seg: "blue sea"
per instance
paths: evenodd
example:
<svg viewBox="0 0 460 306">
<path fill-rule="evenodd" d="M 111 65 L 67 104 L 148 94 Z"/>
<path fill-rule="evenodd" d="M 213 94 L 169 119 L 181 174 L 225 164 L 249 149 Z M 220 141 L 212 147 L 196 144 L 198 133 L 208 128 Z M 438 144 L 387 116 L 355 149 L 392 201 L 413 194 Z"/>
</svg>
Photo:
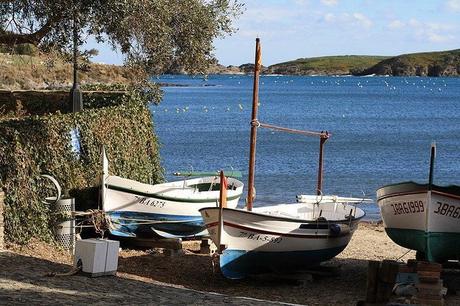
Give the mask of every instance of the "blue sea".
<svg viewBox="0 0 460 306">
<path fill-rule="evenodd" d="M 296 129 L 331 132 L 331 137 L 325 144 L 323 194 L 375 198 L 376 189 L 387 184 L 411 180 L 423 183 L 427 182 L 429 173 L 430 145 L 435 140 L 437 147 L 434 181 L 438 185 L 460 184 L 460 78 L 394 77 L 314 77 L 292 76 L 260 76 L 260 96 L 259 121 Z M 181 170 L 205 171 L 234 168 L 243 171 L 243 182 L 247 183 L 249 143 L 253 80 L 252 76 L 212 75 L 207 78 L 167 75 L 153 81 L 177 85 L 163 87 L 164 98 L 160 105 L 151 105 L 153 122 L 161 144 L 161 154 L 167 180 L 178 180 L 171 173 Z M 259 128 L 256 157 L 256 197 L 255 206 L 294 202 L 296 194 L 313 194 L 316 189 L 319 145 L 319 139 Z M 363 205 L 369 219 L 375 220 L 380 218 L 377 206 L 373 203 Z M 242 197 L 240 206 L 245 205 Z"/>
</svg>

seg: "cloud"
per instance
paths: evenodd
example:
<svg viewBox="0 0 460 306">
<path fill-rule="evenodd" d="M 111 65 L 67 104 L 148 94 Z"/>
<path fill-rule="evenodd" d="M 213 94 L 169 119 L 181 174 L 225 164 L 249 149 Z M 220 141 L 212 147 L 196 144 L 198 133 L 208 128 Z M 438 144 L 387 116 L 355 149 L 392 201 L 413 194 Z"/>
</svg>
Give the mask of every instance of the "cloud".
<svg viewBox="0 0 460 306">
<path fill-rule="evenodd" d="M 366 28 L 370 28 L 373 24 L 373 22 L 366 16 L 360 13 L 353 13 L 352 15 L 355 20 L 357 23 Z"/>
<path fill-rule="evenodd" d="M 336 6 L 338 4 L 338 0 L 322 0 L 320 1 L 323 5 L 330 6 Z"/>
<path fill-rule="evenodd" d="M 331 23 L 334 22 L 336 18 L 334 14 L 332 13 L 328 13 L 323 16 L 324 21 L 329 22 L 327 23 Z"/>
<path fill-rule="evenodd" d="M 435 33 L 427 33 L 427 37 L 430 42 L 439 43 L 453 41 L 455 38 L 455 36 L 451 34 L 442 35 Z"/>
<path fill-rule="evenodd" d="M 364 28 L 368 28 L 372 27 L 373 23 L 368 17 L 361 13 L 344 13 L 340 15 L 336 15 L 332 13 L 328 13 L 324 15 L 323 14 L 322 19 L 327 23 L 334 23 L 338 26 L 356 26 Z"/>
<path fill-rule="evenodd" d="M 388 24 L 388 28 L 393 29 L 399 29 L 403 28 L 406 24 L 403 22 L 399 20 L 394 20 L 392 21 Z"/>
<path fill-rule="evenodd" d="M 398 30 L 404 28 L 409 31 L 417 39 L 422 41 L 426 41 L 436 43 L 455 41 L 456 37 L 456 27 L 449 24 L 433 23 L 420 21 L 414 18 L 412 18 L 406 22 L 401 21 L 397 20 L 392 21 L 388 26 L 389 29 Z"/>
<path fill-rule="evenodd" d="M 302 7 L 310 5 L 309 4 L 309 0 L 295 0 L 295 2 L 294 0 L 295 4 Z"/>
<path fill-rule="evenodd" d="M 460 0 L 448 0 L 446 3 L 446 5 L 447 9 L 452 11 L 455 12 L 460 12 Z"/>
</svg>

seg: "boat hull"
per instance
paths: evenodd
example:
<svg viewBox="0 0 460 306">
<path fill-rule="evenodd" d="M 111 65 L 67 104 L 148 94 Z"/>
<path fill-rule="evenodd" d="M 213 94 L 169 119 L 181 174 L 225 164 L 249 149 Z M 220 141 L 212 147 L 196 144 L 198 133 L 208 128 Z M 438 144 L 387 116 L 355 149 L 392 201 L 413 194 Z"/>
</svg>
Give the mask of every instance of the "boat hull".
<svg viewBox="0 0 460 306">
<path fill-rule="evenodd" d="M 449 187 L 432 186 L 431 191 L 427 184 L 419 184 L 411 182 L 407 182 L 398 184 L 388 185 L 377 190 L 377 201 L 387 234 L 394 242 L 403 247 L 415 250 L 429 261 L 434 262 L 442 262 L 449 259 L 457 259 L 460 254 L 460 188 L 455 186 Z"/>
<path fill-rule="evenodd" d="M 117 236 L 147 238 L 154 237 L 177 238 L 203 235 L 205 233 L 203 220 L 199 212 L 200 208 L 217 205 L 219 196 L 218 184 L 214 184 L 210 191 L 201 189 L 215 178 L 204 178 L 154 185 L 148 185 L 117 177 L 108 177 L 105 182 L 103 206 L 112 223 L 111 234 Z M 235 179 L 228 179 L 234 184 L 228 192 L 227 203 L 228 207 L 236 207 L 242 192 L 243 184 Z"/>
<path fill-rule="evenodd" d="M 243 278 L 247 275 L 268 272 L 290 272 L 307 268 L 313 266 L 330 259 L 342 252 L 349 242 L 360 218 L 355 218 L 351 221 L 345 220 L 341 222 L 319 222 L 308 220 L 281 217 L 233 209 L 222 209 L 222 223 L 219 223 L 219 208 L 205 208 L 200 210 L 211 238 L 216 245 L 220 244 L 226 246 L 220 257 L 220 265 L 222 273 L 226 278 L 237 279 Z M 219 238 L 219 224 L 221 224 L 221 232 Z"/>
</svg>

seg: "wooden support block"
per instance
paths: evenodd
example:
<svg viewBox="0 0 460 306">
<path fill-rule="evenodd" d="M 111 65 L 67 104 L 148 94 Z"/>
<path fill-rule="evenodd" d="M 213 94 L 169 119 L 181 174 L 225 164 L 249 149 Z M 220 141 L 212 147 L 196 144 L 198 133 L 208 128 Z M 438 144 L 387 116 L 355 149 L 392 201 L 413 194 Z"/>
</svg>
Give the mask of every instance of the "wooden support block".
<svg viewBox="0 0 460 306">
<path fill-rule="evenodd" d="M 430 289 L 430 290 L 434 289 L 439 290 L 441 291 L 443 287 L 443 281 L 441 280 L 436 281 L 438 282 L 432 283 L 420 283 L 416 284 L 416 288 L 420 290 Z"/>
<path fill-rule="evenodd" d="M 397 270 L 401 273 L 413 273 L 415 272 L 415 268 L 414 267 L 410 267 L 406 265 L 402 264 L 403 265 L 399 265 L 399 270 Z"/>
<path fill-rule="evenodd" d="M 421 261 L 417 262 L 417 271 L 421 271 L 438 272 L 442 272 L 442 265 L 437 263 L 433 263 Z"/>
<path fill-rule="evenodd" d="M 409 259 L 407 262 L 407 266 L 415 269 L 417 265 L 417 260 L 415 259 Z"/>
<path fill-rule="evenodd" d="M 425 283 L 436 283 L 439 281 L 440 277 L 440 272 L 426 271 L 417 271 L 417 272 L 420 282 Z"/>
<path fill-rule="evenodd" d="M 210 242 L 208 238 L 204 238 L 201 240 L 200 247 L 200 254 L 210 254 Z"/>
<path fill-rule="evenodd" d="M 397 274 L 399 269 L 399 265 L 396 261 L 388 260 L 384 260 L 379 271 L 378 276 L 378 281 L 376 297 L 376 302 L 384 302 L 388 301 L 392 293 L 392 290 L 394 286 Z"/>
<path fill-rule="evenodd" d="M 376 301 L 376 297 L 378 278 L 378 273 L 380 265 L 380 261 L 368 261 L 368 270 L 367 281 L 366 302 L 369 303 L 373 303 Z"/>
<path fill-rule="evenodd" d="M 171 257 L 174 256 L 181 255 L 183 254 L 183 250 L 181 249 L 163 249 L 163 255 Z"/>
<path fill-rule="evenodd" d="M 419 298 L 415 298 L 414 301 L 417 305 L 422 305 L 422 306 L 426 305 L 433 306 L 444 306 L 444 299 L 431 299 Z"/>
<path fill-rule="evenodd" d="M 394 284 L 399 268 L 399 264 L 395 261 L 391 260 L 384 260 L 382 263 L 381 268 L 379 272 L 380 280 L 387 283 L 392 283 Z"/>
<path fill-rule="evenodd" d="M 416 296 L 417 298 L 422 299 L 442 299 L 442 295 L 440 291 L 434 292 L 430 292 L 425 291 L 421 292 L 418 292 Z"/>
</svg>

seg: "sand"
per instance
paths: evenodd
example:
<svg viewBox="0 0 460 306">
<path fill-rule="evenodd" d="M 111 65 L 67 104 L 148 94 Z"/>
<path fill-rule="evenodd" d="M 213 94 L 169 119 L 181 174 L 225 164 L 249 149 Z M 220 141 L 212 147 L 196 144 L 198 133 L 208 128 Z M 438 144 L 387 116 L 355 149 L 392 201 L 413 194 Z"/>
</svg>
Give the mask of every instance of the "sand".
<svg viewBox="0 0 460 306">
<path fill-rule="evenodd" d="M 347 248 L 338 256 L 326 264 L 338 271 L 339 275 L 331 275 L 315 276 L 312 280 L 305 274 L 297 276 L 301 281 L 282 275 L 265 275 L 237 281 L 228 280 L 221 276 L 217 268 L 213 268 L 211 255 L 196 254 L 199 247 L 198 242 L 184 242 L 184 251 L 183 255 L 166 256 L 159 250 L 124 250 L 120 252 L 117 277 L 124 280 L 144 284 L 157 285 L 176 288 L 184 288 L 207 292 L 214 292 L 234 297 L 241 296 L 259 299 L 290 303 L 314 305 L 355 305 L 360 300 L 365 299 L 368 260 L 379 260 L 390 259 L 404 262 L 415 257 L 415 252 L 398 246 L 387 237 L 382 226 L 361 223 Z M 72 260 L 70 255 L 53 247 L 40 242 L 34 242 L 26 247 L 9 246 L 10 251 L 25 256 L 30 256 L 55 263 L 66 264 L 71 264 Z M 446 298 L 446 305 L 460 304 L 460 297 L 455 296 Z M 178 293 L 174 293 L 172 303 L 176 297 L 178 302 L 187 298 Z M 125 294 L 128 300 L 134 288 L 121 293 L 117 288 L 119 294 Z M 241 300 L 233 300 L 229 299 L 224 304 L 241 304 Z M 70 279 L 76 276 L 70 276 L 65 279 Z M 193 301 L 187 304 L 198 304 Z"/>
</svg>

